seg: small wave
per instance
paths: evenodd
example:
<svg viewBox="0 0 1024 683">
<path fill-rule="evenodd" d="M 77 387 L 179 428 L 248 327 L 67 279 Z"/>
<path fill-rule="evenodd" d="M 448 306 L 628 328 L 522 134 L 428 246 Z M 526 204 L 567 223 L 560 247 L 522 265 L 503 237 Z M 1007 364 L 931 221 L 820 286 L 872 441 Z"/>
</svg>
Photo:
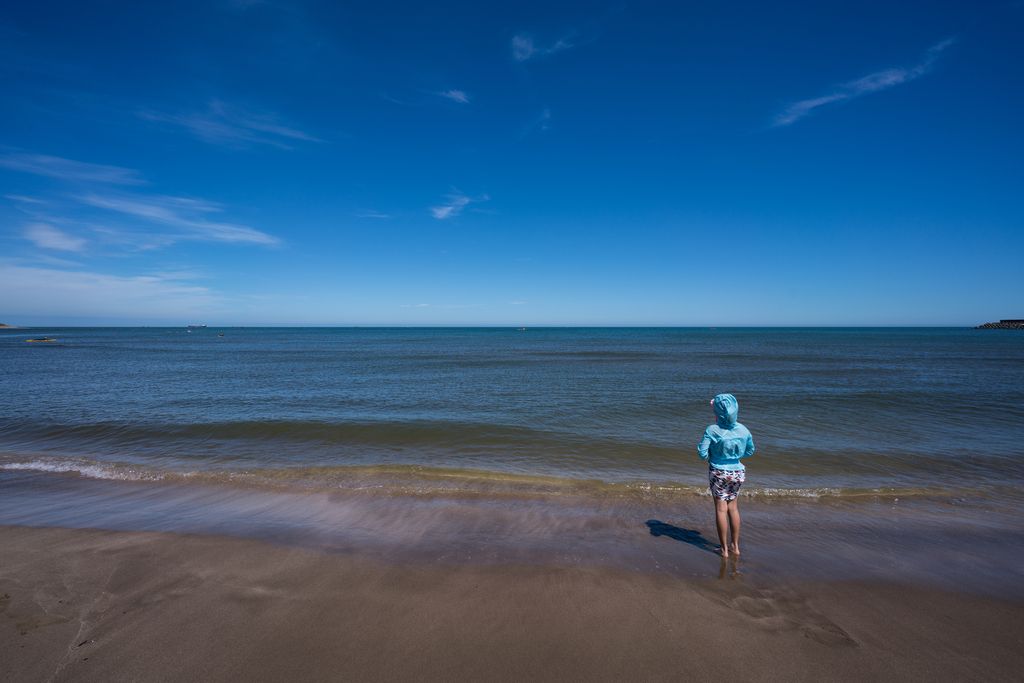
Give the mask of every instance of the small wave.
<svg viewBox="0 0 1024 683">
<path fill-rule="evenodd" d="M 909 498 L 917 496 L 942 497 L 952 496 L 953 492 L 943 489 L 879 487 L 875 488 L 835 487 L 787 488 L 751 486 L 740 492 L 751 498 L 758 499 L 785 498 L 823 499 L 841 499 L 852 501 L 862 498 L 896 498 L 901 497 Z"/>
<path fill-rule="evenodd" d="M 361 422 L 357 421 L 331 422 L 312 420 L 259 420 L 177 424 L 122 424 L 117 422 L 69 425 L 29 422 L 5 425 L 4 431 L 7 441 L 17 440 L 117 447 L 124 445 L 136 446 L 148 443 L 167 445 L 190 445 L 214 442 L 235 442 L 261 446 L 271 444 L 279 446 L 289 442 L 302 445 L 315 444 L 343 447 L 385 446 L 389 448 L 446 445 L 453 447 L 482 448 L 526 444 L 535 447 L 557 447 L 572 434 L 553 433 L 548 427 L 482 422 L 413 420 Z"/>
<path fill-rule="evenodd" d="M 286 493 L 321 493 L 344 492 L 392 496 L 473 498 L 569 498 L 679 501 L 708 498 L 707 485 L 662 481 L 609 481 L 507 473 L 493 471 L 402 465 L 185 469 L 152 467 L 125 463 L 105 462 L 84 458 L 39 457 L 23 459 L 16 456 L 0 462 L 0 470 L 16 470 L 108 480 L 194 484 L 275 491 Z M 767 501 L 780 499 L 854 503 L 871 500 L 921 497 L 951 499 L 966 493 L 939 489 L 882 487 L 876 488 L 830 487 L 793 488 L 746 486 L 740 494 L 744 500 Z"/>
<path fill-rule="evenodd" d="M 157 481 L 163 479 L 163 475 L 153 472 L 149 472 L 136 468 L 107 464 L 44 460 L 34 460 L 26 462 L 12 462 L 0 464 L 0 469 L 7 470 L 24 470 L 65 474 L 77 474 L 84 477 L 98 479 L 133 481 Z"/>
</svg>

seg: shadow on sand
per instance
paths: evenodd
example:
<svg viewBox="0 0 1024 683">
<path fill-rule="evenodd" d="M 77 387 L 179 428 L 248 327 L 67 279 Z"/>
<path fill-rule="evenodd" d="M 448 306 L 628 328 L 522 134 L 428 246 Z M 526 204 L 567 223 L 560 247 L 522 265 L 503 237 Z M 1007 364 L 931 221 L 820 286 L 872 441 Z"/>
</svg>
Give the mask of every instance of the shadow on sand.
<svg viewBox="0 0 1024 683">
<path fill-rule="evenodd" d="M 717 554 L 718 546 L 703 537 L 700 532 L 693 530 L 688 530 L 662 522 L 658 520 L 648 520 L 646 523 L 650 530 L 651 535 L 656 537 L 665 536 L 694 546 L 700 549 Z"/>
</svg>

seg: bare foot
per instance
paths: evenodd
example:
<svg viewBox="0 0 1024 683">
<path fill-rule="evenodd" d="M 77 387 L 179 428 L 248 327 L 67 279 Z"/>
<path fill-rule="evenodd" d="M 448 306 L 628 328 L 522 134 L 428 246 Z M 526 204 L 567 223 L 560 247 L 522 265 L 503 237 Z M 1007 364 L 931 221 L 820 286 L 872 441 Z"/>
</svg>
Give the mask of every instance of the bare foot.
<svg viewBox="0 0 1024 683">
<path fill-rule="evenodd" d="M 724 547 L 720 547 L 717 552 L 722 558 L 728 558 L 729 554 L 728 550 Z"/>
<path fill-rule="evenodd" d="M 738 548 L 738 544 L 730 544 L 728 550 L 737 556 L 741 554 Z M 723 555 L 726 556 L 728 555 Z"/>
</svg>

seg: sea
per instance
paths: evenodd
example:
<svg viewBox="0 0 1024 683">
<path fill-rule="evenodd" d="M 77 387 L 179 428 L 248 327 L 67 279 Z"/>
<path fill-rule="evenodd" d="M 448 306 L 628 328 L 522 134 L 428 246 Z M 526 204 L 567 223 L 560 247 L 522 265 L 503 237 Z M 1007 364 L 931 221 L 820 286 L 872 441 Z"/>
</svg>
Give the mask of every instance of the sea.
<svg viewBox="0 0 1024 683">
<path fill-rule="evenodd" d="M 75 328 L 0 329 L 0 524 L 146 530 L 250 536 L 278 543 L 408 562 L 567 562 L 613 565 L 635 570 L 747 580 L 777 576 L 919 582 L 1024 598 L 1024 332 L 957 328 L 350 328 Z M 718 393 L 732 393 L 756 445 L 740 497 L 743 555 L 725 564 L 713 553 L 717 544 L 705 464 L 696 446 L 714 415 L 708 402 Z"/>
</svg>

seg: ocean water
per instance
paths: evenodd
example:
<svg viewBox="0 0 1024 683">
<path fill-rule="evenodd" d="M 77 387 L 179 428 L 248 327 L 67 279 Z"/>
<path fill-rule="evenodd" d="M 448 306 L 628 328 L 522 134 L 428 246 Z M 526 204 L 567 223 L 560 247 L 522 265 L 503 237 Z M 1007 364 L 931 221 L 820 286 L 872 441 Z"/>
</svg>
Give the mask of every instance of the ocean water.
<svg viewBox="0 0 1024 683">
<path fill-rule="evenodd" d="M 239 531 L 258 526 L 265 535 L 311 536 L 330 528 L 337 543 L 386 537 L 406 548 L 496 547 L 492 539 L 572 538 L 579 552 L 610 553 L 579 541 L 597 518 L 611 537 L 644 522 L 707 505 L 707 467 L 696 455 L 696 444 L 714 416 L 708 403 L 716 393 L 733 392 L 756 445 L 741 498 L 765 529 L 796 513 L 777 533 L 826 518 L 835 529 L 835 543 L 867 533 L 869 546 L 888 534 L 925 530 L 959 552 L 1000 534 L 1022 535 L 1019 510 L 1024 497 L 1024 333 L 962 329 L 676 329 L 38 328 L 0 331 L 0 523 L 14 523 Z M 1021 563 L 1002 557 L 995 565 L 1019 572 Z M 26 342 L 45 333 L 56 342 Z"/>
</svg>

